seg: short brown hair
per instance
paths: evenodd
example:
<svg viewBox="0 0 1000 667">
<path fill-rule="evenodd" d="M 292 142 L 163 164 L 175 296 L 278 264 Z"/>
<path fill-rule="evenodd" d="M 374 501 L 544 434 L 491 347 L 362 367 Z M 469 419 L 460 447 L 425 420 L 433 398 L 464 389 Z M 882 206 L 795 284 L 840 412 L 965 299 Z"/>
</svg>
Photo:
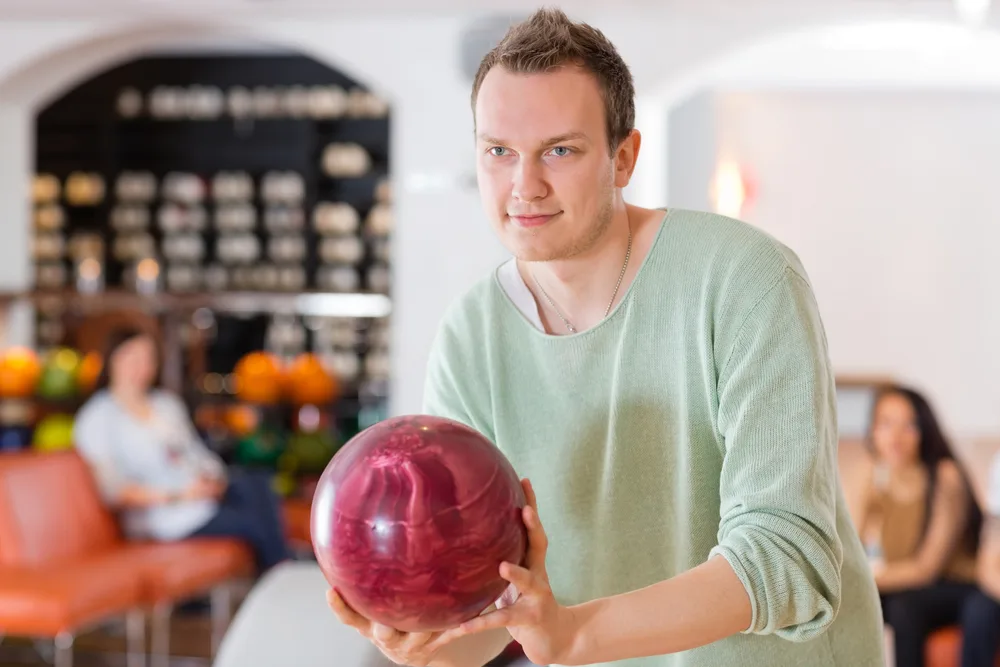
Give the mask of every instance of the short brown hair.
<svg viewBox="0 0 1000 667">
<path fill-rule="evenodd" d="M 511 72 L 529 74 L 547 72 L 569 64 L 581 66 L 596 77 L 604 100 L 607 137 L 612 154 L 634 128 L 635 118 L 635 95 L 633 79 L 630 70 L 614 46 L 602 32 L 585 23 L 573 23 L 563 11 L 544 7 L 522 22 L 512 26 L 498 44 L 483 58 L 474 81 L 471 99 L 473 114 L 481 85 L 486 75 L 493 67 L 500 66 Z"/>
</svg>

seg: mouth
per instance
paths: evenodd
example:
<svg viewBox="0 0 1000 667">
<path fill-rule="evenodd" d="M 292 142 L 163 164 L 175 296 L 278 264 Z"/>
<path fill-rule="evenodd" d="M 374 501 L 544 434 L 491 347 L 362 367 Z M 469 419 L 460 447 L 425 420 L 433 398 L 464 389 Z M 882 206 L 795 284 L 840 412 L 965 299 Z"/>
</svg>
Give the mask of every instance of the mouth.
<svg viewBox="0 0 1000 667">
<path fill-rule="evenodd" d="M 555 213 L 553 214 L 540 214 L 508 215 L 508 217 L 516 226 L 523 228 L 536 228 L 544 225 L 561 213 Z"/>
</svg>

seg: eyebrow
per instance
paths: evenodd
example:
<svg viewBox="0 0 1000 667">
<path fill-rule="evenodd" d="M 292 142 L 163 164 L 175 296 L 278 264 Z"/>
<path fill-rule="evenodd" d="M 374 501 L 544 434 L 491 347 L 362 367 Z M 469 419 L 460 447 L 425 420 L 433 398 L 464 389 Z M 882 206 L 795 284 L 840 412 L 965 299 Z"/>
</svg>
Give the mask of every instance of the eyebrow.
<svg viewBox="0 0 1000 667">
<path fill-rule="evenodd" d="M 579 140 L 587 140 L 586 134 L 582 132 L 577 131 L 575 132 L 570 132 L 555 136 L 548 139 L 541 144 L 544 148 L 568 141 Z M 507 142 L 484 134 L 479 134 L 478 138 L 486 143 L 502 145 L 506 145 Z"/>
</svg>

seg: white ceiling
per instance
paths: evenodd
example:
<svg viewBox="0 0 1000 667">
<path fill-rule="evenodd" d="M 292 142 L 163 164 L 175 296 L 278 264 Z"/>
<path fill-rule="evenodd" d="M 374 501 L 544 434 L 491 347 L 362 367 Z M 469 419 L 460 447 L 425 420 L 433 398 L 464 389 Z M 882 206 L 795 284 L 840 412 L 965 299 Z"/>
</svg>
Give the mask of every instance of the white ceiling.
<svg viewBox="0 0 1000 667">
<path fill-rule="evenodd" d="M 116 16 L 122 18 L 139 18 L 150 15 L 210 16 L 225 12 L 238 12 L 240 16 L 263 13 L 302 16 L 387 13 L 422 14 L 458 14 L 487 11 L 531 10 L 538 7 L 540 2 L 528 0 L 365 0 L 361 2 L 357 0 L 87 0 L 83 3 L 76 0 L 0 0 L 0 19 L 77 18 Z M 564 0 L 560 4 L 567 12 L 609 8 L 609 0 Z M 675 4 L 679 0 L 610 0 L 635 9 L 661 8 Z"/>
<path fill-rule="evenodd" d="M 670 12 L 685 15 L 707 15 L 724 20 L 728 15 L 759 11 L 766 13 L 799 13 L 818 10 L 842 11 L 849 8 L 887 7 L 906 12 L 928 8 L 940 10 L 949 6 L 952 0 L 564 0 L 554 3 L 541 0 L 179 0 L 0 0 L 0 19 L 137 18 L 162 15 L 212 17 L 224 12 L 230 19 L 233 13 L 240 17 L 257 14 L 301 16 L 379 14 L 466 14 L 486 12 L 528 12 L 544 4 L 556 4 L 568 12 L 641 11 Z"/>
</svg>

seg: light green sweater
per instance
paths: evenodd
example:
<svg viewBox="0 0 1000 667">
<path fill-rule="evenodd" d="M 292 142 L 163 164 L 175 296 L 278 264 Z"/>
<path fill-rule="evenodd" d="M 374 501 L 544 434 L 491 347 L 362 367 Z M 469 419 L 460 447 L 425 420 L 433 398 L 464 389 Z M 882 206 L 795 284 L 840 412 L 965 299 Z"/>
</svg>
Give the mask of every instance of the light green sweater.
<svg viewBox="0 0 1000 667">
<path fill-rule="evenodd" d="M 686 653 L 615 663 L 616 667 L 828 667 L 873 667 L 882 665 L 882 623 L 878 598 L 863 550 L 847 512 L 838 476 L 835 390 L 821 318 L 803 267 L 791 251 L 750 225 L 710 214 L 673 210 L 667 213 L 652 248 L 619 305 L 598 327 L 570 336 L 549 336 L 528 323 L 492 275 L 478 283 L 450 308 L 435 339 L 428 370 L 424 411 L 462 421 L 486 435 L 508 456 L 520 476 L 532 479 L 550 545 L 546 563 L 555 595 L 566 606 L 638 589 L 681 573 L 720 553 L 730 563 L 752 599 L 753 623 L 747 632 Z M 662 613 L 684 614 L 683 599 Z"/>
</svg>

